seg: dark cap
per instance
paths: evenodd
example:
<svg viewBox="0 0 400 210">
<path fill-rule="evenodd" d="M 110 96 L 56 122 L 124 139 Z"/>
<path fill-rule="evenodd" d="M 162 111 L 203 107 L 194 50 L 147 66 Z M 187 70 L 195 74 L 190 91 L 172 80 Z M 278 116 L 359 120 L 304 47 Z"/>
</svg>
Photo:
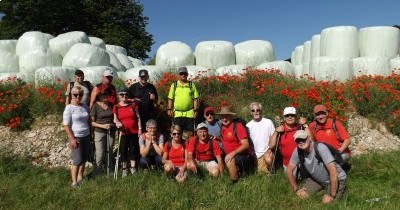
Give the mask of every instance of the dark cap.
<svg viewBox="0 0 400 210">
<path fill-rule="evenodd" d="M 75 75 L 84 75 L 84 72 L 82 70 L 78 69 L 75 71 Z"/>
<path fill-rule="evenodd" d="M 127 93 L 128 91 L 129 90 L 125 87 L 121 87 L 118 89 L 118 93 Z"/>
<path fill-rule="evenodd" d="M 148 75 L 148 71 L 144 69 L 141 69 L 139 72 L 139 77 L 149 76 Z"/>
<path fill-rule="evenodd" d="M 183 66 L 184 67 L 179 67 L 178 72 L 179 73 L 188 73 L 188 72 L 187 68 Z"/>
</svg>

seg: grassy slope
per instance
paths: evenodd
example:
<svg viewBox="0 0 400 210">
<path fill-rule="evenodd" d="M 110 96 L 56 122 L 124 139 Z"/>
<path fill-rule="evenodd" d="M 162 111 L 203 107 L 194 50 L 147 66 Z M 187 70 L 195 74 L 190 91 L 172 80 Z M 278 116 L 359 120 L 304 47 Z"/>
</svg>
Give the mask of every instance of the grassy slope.
<svg viewBox="0 0 400 210">
<path fill-rule="evenodd" d="M 80 189 L 72 189 L 69 185 L 69 171 L 65 169 L 47 170 L 42 168 L 29 165 L 27 161 L 19 158 L 13 158 L 3 153 L 0 156 L 0 209 L 137 209 L 264 209 L 268 208 L 277 209 L 292 209 L 296 208 L 309 209 L 322 209 L 321 196 L 314 196 L 310 199 L 303 201 L 295 197 L 282 173 L 270 178 L 263 176 L 253 175 L 234 185 L 230 184 L 226 176 L 219 179 L 212 179 L 207 177 L 203 179 L 191 176 L 187 182 L 181 185 L 167 178 L 160 173 L 141 172 L 137 177 L 128 176 L 128 178 L 115 181 L 110 177 L 100 176 L 93 180 L 87 180 Z M 348 184 L 349 188 L 347 196 L 335 204 L 329 205 L 329 209 L 397 209 L 400 202 L 400 151 L 386 154 L 374 154 L 353 159 L 353 166 Z M 370 202 L 365 201 L 374 198 L 382 198 L 378 201 Z"/>
</svg>

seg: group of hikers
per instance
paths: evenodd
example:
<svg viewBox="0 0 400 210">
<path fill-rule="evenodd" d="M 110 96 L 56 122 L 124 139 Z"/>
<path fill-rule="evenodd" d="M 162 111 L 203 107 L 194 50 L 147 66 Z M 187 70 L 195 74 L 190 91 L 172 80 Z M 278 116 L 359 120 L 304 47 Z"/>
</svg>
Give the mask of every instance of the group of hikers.
<svg viewBox="0 0 400 210">
<path fill-rule="evenodd" d="M 104 71 L 101 83 L 93 87 L 90 83 L 84 80 L 84 72 L 78 69 L 75 73 L 75 81 L 69 84 L 66 93 L 66 106 L 63 116 L 63 122 L 70 144 L 72 162 L 71 173 L 73 187 L 79 186 L 83 179 L 85 164 L 88 161 L 92 138 L 95 146 L 93 170 L 88 174 L 92 177 L 114 168 L 114 176 L 118 177 L 118 161 L 121 161 L 123 178 L 129 174 L 136 175 L 139 168 L 146 170 L 162 170 L 166 174 L 180 182 L 184 182 L 190 172 L 200 175 L 204 170 L 212 177 L 223 176 L 226 167 L 231 182 L 235 183 L 242 177 L 254 172 L 268 175 L 274 172 L 277 166 L 281 165 L 294 192 L 299 198 L 307 198 L 309 194 L 324 190 L 322 203 L 328 203 L 342 196 L 346 189 L 346 172 L 348 168 L 350 138 L 348 133 L 340 121 L 328 117 L 328 108 L 323 105 L 314 106 L 315 120 L 308 125 L 306 118 L 298 117 L 296 107 L 284 107 L 282 124 L 275 128 L 273 121 L 262 116 L 263 106 L 258 102 L 252 102 L 249 107 L 252 120 L 247 123 L 236 115 L 230 107 L 224 106 L 218 111 L 209 105 L 200 111 L 199 94 L 194 83 L 188 80 L 188 72 L 186 67 L 179 67 L 178 72 L 178 80 L 172 83 L 168 95 L 167 113 L 172 118 L 172 125 L 168 134 L 161 134 L 157 119 L 155 106 L 159 100 L 156 88 L 148 81 L 149 75 L 146 69 L 139 70 L 139 81 L 128 88 L 122 87 L 117 90 L 112 83 L 114 72 L 108 69 Z M 196 125 L 195 121 L 201 114 L 205 120 Z M 300 188 L 299 181 L 303 183 Z"/>
</svg>

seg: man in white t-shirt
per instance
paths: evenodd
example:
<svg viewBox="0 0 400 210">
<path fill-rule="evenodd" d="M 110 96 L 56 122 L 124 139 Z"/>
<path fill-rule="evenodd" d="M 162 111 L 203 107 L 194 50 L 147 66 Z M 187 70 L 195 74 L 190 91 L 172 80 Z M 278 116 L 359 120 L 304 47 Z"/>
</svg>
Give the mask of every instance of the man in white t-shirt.
<svg viewBox="0 0 400 210">
<path fill-rule="evenodd" d="M 253 119 L 245 125 L 249 129 L 250 136 L 253 142 L 256 155 L 257 159 L 257 170 L 261 173 L 268 174 L 269 170 L 271 167 L 273 158 L 273 154 L 269 148 L 269 142 L 270 136 L 274 133 L 275 129 L 273 122 L 269 119 L 263 118 L 262 115 L 262 105 L 258 102 L 252 102 L 250 105 L 251 114 Z"/>
</svg>

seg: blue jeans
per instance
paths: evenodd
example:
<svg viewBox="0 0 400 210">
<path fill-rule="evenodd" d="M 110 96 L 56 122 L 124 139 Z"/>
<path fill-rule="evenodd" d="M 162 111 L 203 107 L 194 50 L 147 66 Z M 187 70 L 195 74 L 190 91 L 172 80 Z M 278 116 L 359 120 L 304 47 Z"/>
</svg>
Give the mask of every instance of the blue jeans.
<svg viewBox="0 0 400 210">
<path fill-rule="evenodd" d="M 162 157 L 158 155 L 154 156 L 151 156 L 141 157 L 139 163 L 141 168 L 146 169 L 150 169 L 151 164 L 152 165 L 155 165 L 157 169 L 162 169 Z"/>
</svg>

